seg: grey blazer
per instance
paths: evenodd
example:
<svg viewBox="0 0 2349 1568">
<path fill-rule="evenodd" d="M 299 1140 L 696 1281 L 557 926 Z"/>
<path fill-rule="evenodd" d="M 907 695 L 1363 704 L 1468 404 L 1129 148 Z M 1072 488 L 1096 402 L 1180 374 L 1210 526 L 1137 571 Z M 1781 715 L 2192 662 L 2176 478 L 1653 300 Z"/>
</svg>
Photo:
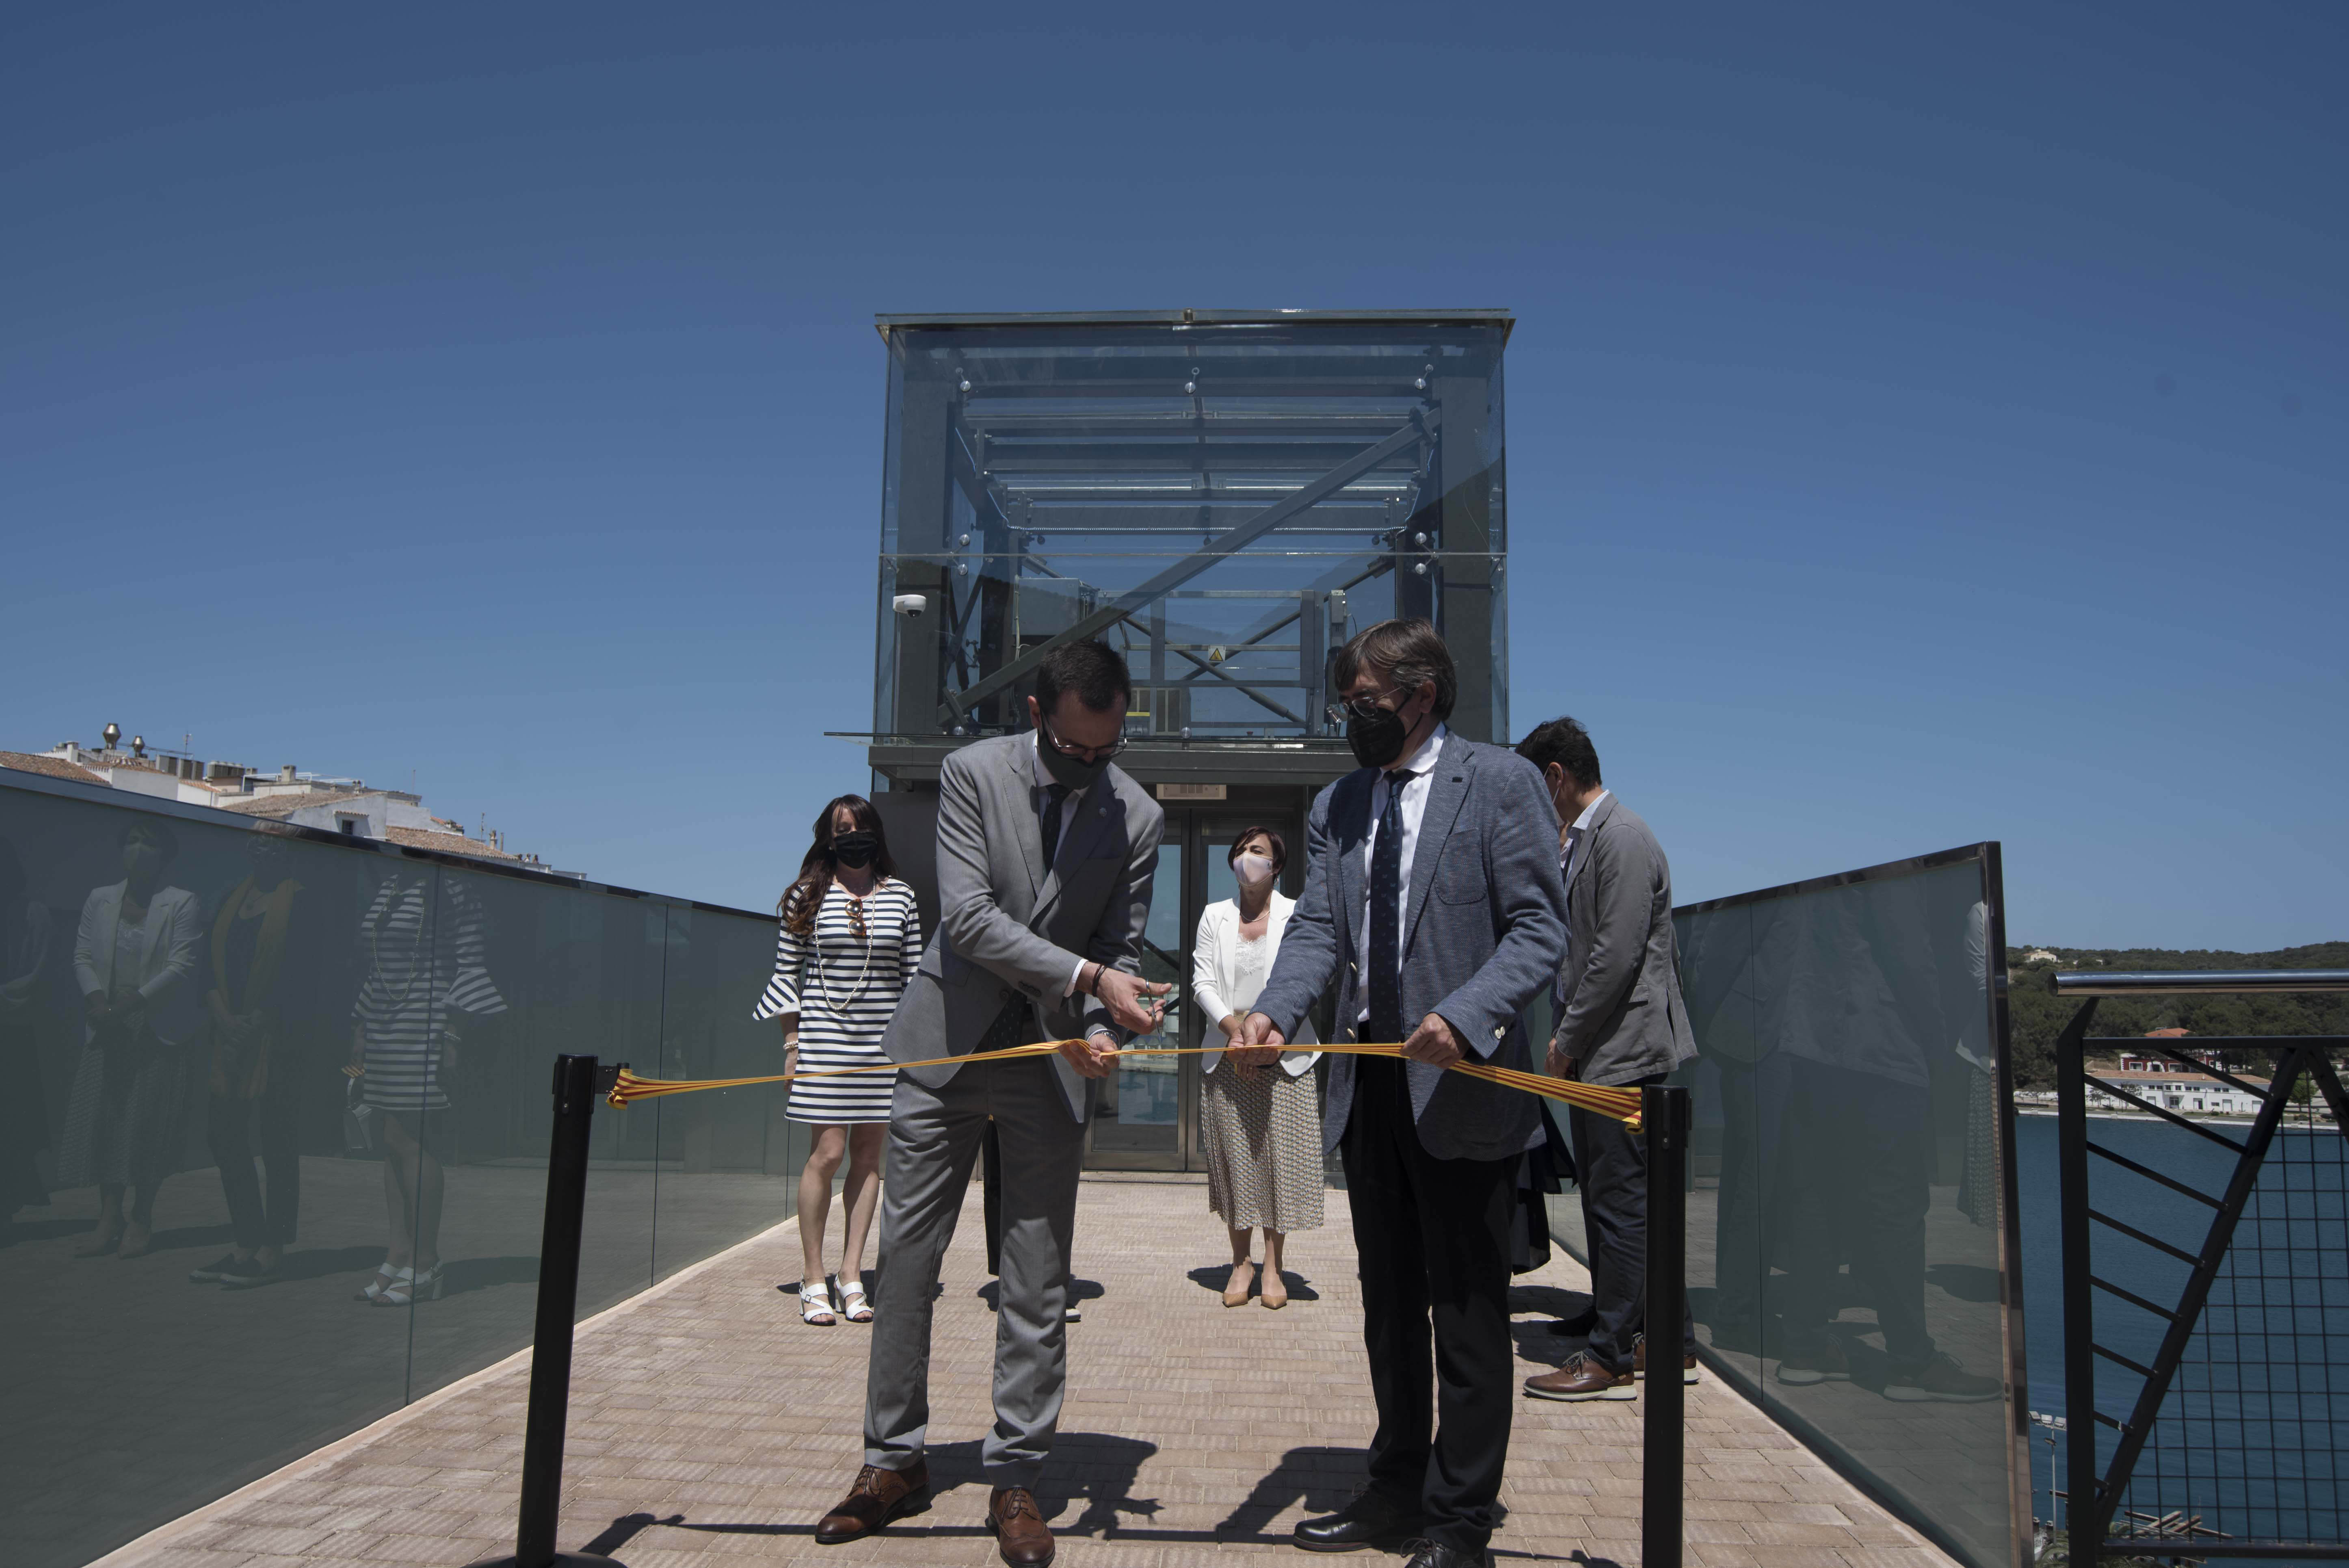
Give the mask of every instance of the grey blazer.
<svg viewBox="0 0 2349 1568">
<path fill-rule="evenodd" d="M 1062 995 L 1081 957 L 1136 974 L 1164 819 L 1159 806 L 1113 764 L 1068 804 L 1050 875 L 1040 872 L 1041 844 L 1032 732 L 984 739 L 949 754 L 942 764 L 936 828 L 936 869 L 940 919 L 883 1037 L 884 1051 L 900 1063 L 969 1054 L 1014 995 L 1030 999 L 1046 1037 L 1063 1039 L 1102 1027 L 1124 1040 L 1096 997 Z M 1072 1115 L 1082 1122 L 1090 1109 L 1090 1082 L 1056 1057 L 1054 1063 Z M 936 1088 L 952 1078 L 959 1065 L 909 1070 L 917 1080 Z"/>
<path fill-rule="evenodd" d="M 1432 1012 L 1449 1021 L 1480 1058 L 1506 1068 L 1534 1068 L 1520 1012 L 1550 983 L 1564 952 L 1564 892 L 1557 862 L 1554 815 L 1538 772 L 1507 750 L 1447 734 L 1434 769 L 1402 909 L 1402 1001 L 1406 1030 Z M 1361 768 L 1322 790 L 1308 816 L 1308 879 L 1257 1008 L 1288 1037 L 1331 979 L 1338 980 L 1337 1040 L 1354 1041 L 1364 1000 L 1356 959 L 1365 907 L 1370 804 L 1376 770 Z M 1501 1159 L 1520 1153 L 1538 1125 L 1537 1101 L 1530 1096 L 1418 1063 L 1406 1063 L 1414 1119 L 1423 1147 L 1435 1158 Z M 1338 1145 L 1350 1118 L 1356 1057 L 1331 1057 L 1324 1153 Z"/>
<path fill-rule="evenodd" d="M 1644 820 L 1610 793 L 1596 809 L 1591 825 L 1577 854 L 1568 892 L 1569 943 L 1561 976 L 1564 999 L 1551 1041 L 1563 1054 L 1575 1059 L 1574 1079 L 1599 1085 L 1619 1085 L 1672 1070 L 1697 1053 L 1679 980 L 1669 866 L 1663 851 Z"/>
</svg>

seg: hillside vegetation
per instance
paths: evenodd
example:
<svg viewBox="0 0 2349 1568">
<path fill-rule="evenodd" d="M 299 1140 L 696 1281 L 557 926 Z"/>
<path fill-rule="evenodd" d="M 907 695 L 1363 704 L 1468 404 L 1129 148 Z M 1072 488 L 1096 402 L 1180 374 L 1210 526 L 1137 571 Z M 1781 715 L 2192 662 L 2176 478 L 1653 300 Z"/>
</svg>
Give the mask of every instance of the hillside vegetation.
<svg viewBox="0 0 2349 1568">
<path fill-rule="evenodd" d="M 2333 942 L 2264 953 L 2145 949 L 2114 950 L 2045 947 L 2058 955 L 2057 963 L 2025 963 L 2026 948 L 2009 948 L 2010 1008 L 2017 1088 L 2047 1088 L 2054 1084 L 2053 1049 L 2055 1039 L 2081 1002 L 2054 994 L 2054 975 L 2060 971 L 2156 971 L 2256 969 L 2349 969 L 2349 943 Z M 2156 1028 L 2183 1027 L 2195 1036 L 2349 1035 L 2349 993 L 2102 998 L 2091 1030 L 2095 1037 L 2140 1037 Z"/>
</svg>

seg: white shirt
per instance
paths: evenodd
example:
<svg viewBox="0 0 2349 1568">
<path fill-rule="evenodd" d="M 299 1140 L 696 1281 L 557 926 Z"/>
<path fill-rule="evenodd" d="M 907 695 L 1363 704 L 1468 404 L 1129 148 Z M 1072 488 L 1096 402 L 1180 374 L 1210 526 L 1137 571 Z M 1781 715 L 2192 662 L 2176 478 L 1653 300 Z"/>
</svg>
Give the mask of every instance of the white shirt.
<svg viewBox="0 0 2349 1568">
<path fill-rule="evenodd" d="M 1363 872 L 1364 895 L 1357 958 L 1364 972 L 1362 985 L 1364 1003 L 1357 1021 L 1367 1020 L 1369 1010 L 1370 880 L 1376 851 L 1379 826 L 1386 809 L 1392 779 L 1403 771 L 1413 775 L 1402 788 L 1400 811 L 1403 837 L 1400 853 L 1400 884 L 1404 895 L 1398 900 L 1396 942 L 1398 965 L 1402 959 L 1401 922 L 1408 903 L 1416 843 L 1432 787 L 1433 774 L 1449 728 L 1440 723 L 1416 752 L 1392 770 L 1382 770 L 1371 791 L 1369 830 L 1364 850 Z"/>
<path fill-rule="evenodd" d="M 1602 788 L 1588 807 L 1583 810 L 1570 826 L 1570 830 L 1579 835 L 1574 841 L 1576 855 L 1579 853 L 1599 807 L 1608 798 L 1609 791 Z M 1562 879 L 1570 881 L 1575 855 L 1563 855 L 1560 867 Z"/>
</svg>

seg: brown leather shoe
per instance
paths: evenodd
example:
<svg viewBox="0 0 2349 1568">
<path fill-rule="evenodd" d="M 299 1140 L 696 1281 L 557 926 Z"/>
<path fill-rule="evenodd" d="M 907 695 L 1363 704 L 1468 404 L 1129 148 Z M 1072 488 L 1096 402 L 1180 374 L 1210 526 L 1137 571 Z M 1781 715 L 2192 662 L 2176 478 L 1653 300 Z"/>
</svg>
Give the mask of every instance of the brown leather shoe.
<svg viewBox="0 0 2349 1568">
<path fill-rule="evenodd" d="M 1644 1378 L 1647 1373 L 1646 1354 L 1647 1342 L 1644 1335 L 1636 1336 L 1633 1372 L 1635 1378 Z M 1682 1378 L 1683 1384 L 1693 1385 L 1699 1383 L 1698 1360 L 1693 1354 L 1683 1357 Z"/>
<path fill-rule="evenodd" d="M 1568 1401 L 1593 1400 L 1629 1400 L 1637 1397 L 1636 1383 L 1630 1368 L 1616 1372 L 1587 1351 L 1578 1351 L 1557 1371 L 1526 1379 L 1523 1391 L 1529 1397 Z"/>
<path fill-rule="evenodd" d="M 865 1464 L 848 1493 L 835 1510 L 818 1522 L 812 1538 L 820 1544 L 842 1543 L 874 1532 L 903 1513 L 928 1484 L 925 1461 L 917 1460 L 908 1470 L 897 1471 Z"/>
<path fill-rule="evenodd" d="M 1026 1488 L 1004 1488 L 991 1491 L 988 1523 L 998 1538 L 999 1553 L 1005 1563 L 1018 1568 L 1039 1568 L 1054 1561 L 1055 1542 L 1031 1492 Z"/>
</svg>

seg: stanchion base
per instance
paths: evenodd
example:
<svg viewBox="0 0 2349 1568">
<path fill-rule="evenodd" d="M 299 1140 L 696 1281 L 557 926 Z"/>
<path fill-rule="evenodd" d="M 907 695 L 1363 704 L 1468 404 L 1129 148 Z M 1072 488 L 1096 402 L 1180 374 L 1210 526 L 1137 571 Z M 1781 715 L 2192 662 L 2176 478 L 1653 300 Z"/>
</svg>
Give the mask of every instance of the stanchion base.
<svg viewBox="0 0 2349 1568">
<path fill-rule="evenodd" d="M 614 1558 L 584 1553 L 556 1552 L 547 1568 L 625 1568 L 625 1564 Z M 477 1561 L 467 1568 L 521 1568 L 518 1557 L 512 1553 Z"/>
</svg>

